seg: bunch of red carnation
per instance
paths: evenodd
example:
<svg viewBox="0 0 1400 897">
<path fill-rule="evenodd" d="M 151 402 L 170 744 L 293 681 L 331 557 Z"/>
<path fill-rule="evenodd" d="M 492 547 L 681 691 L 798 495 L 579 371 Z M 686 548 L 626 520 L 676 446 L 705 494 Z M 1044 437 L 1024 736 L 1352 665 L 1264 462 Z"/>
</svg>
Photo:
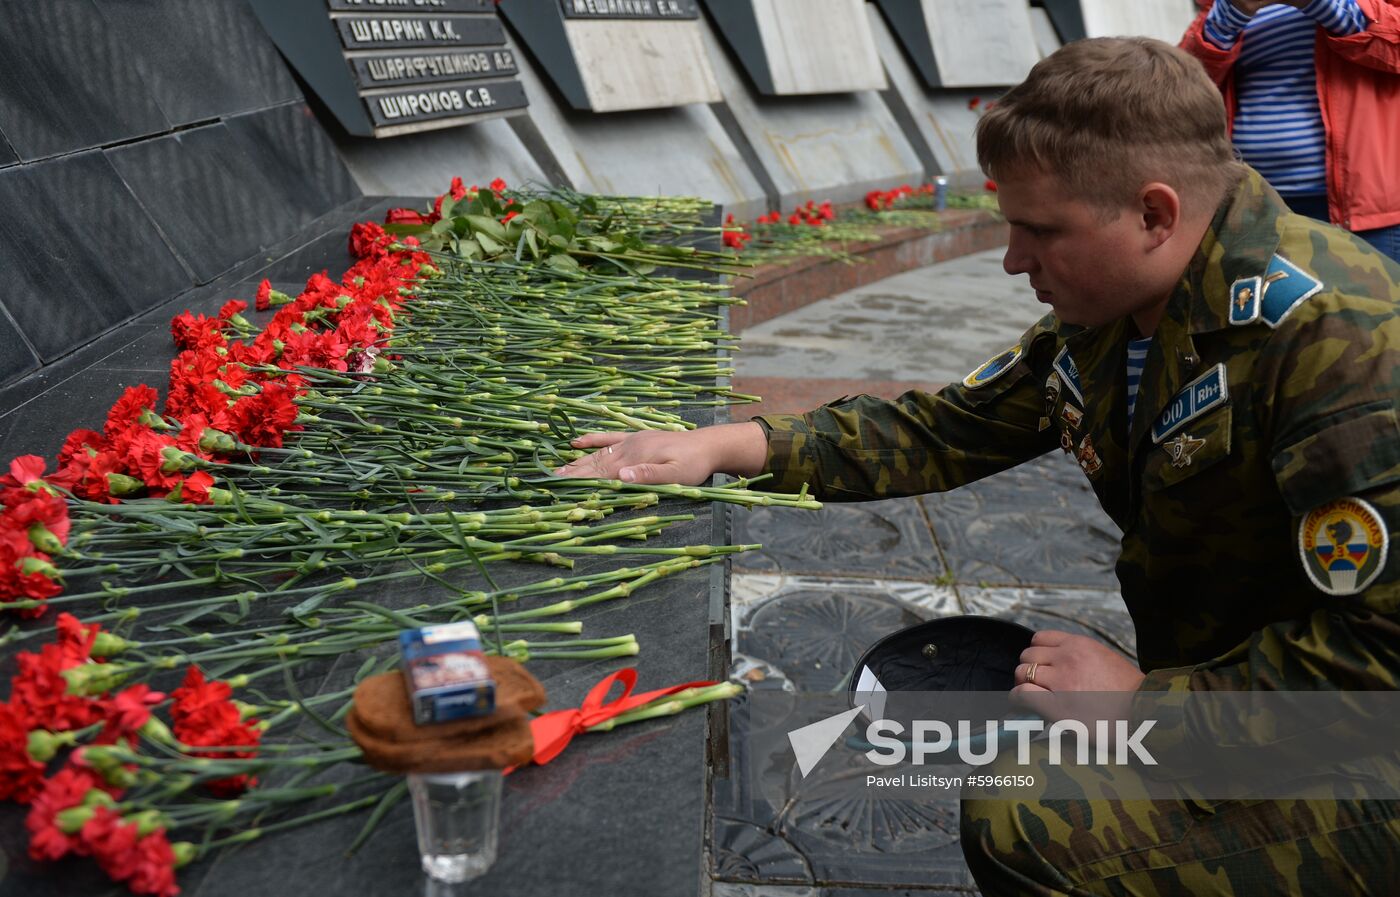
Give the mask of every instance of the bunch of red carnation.
<svg viewBox="0 0 1400 897">
<path fill-rule="evenodd" d="M 748 242 L 752 240 L 753 235 L 746 230 L 742 224 L 737 224 L 732 213 L 726 216 L 722 236 L 723 245 L 736 251 L 742 251 Z"/>
<path fill-rule="evenodd" d="M 192 664 L 181 686 L 173 691 L 171 713 L 175 737 L 182 745 L 192 747 L 238 747 L 254 749 L 261 743 L 261 731 L 255 722 L 245 721 L 238 706 L 232 699 L 232 688 L 227 682 L 206 680 L 201 670 Z M 205 787 L 216 796 L 225 797 L 235 796 L 257 783 L 246 774 L 207 782 Z M 256 756 L 255 750 L 191 751 L 196 756 L 208 758 L 251 758 Z"/>
<path fill-rule="evenodd" d="M 448 192 L 435 197 L 432 211 L 426 214 L 410 208 L 392 208 L 386 213 L 385 224 L 430 225 L 442 219 L 442 207 L 446 197 L 450 196 L 456 201 L 476 198 L 481 189 L 476 185 L 467 188 L 460 177 L 453 177 Z M 504 200 L 503 207 L 507 211 L 500 221 L 503 225 L 521 213 L 514 199 L 506 199 L 504 195 L 508 188 L 503 178 L 496 178 L 487 187 L 500 200 Z"/>
<path fill-rule="evenodd" d="M 887 191 L 875 190 L 868 192 L 865 197 L 865 205 L 873 211 L 882 211 L 891 209 L 898 203 L 909 197 L 928 196 L 934 195 L 936 191 L 936 186 L 930 183 L 925 183 L 916 188 L 909 184 L 904 184 Z"/>
<path fill-rule="evenodd" d="M 130 647 L 125 640 L 65 613 L 58 616 L 56 639 L 36 652 L 19 652 L 8 700 L 0 704 L 0 798 L 31 805 L 26 821 L 30 856 L 37 861 L 54 861 L 69 855 L 91 856 L 113 880 L 126 883 L 134 893 L 166 896 L 178 893 L 173 870 L 194 856 L 192 845 L 171 845 L 165 834 L 165 821 L 153 812 L 123 814 L 116 801 L 134 780 L 134 768 L 124 764 L 102 746 L 120 744 L 134 749 L 140 734 L 168 742 L 170 732 L 152 713 L 167 697 L 142 683 L 120 688 L 121 673 L 108 673 L 105 658 Z M 245 719 L 228 683 L 209 680 L 193 665 L 187 672 L 182 686 L 171 694 L 170 713 L 177 745 L 196 757 L 255 758 L 263 727 L 254 719 Z M 209 781 L 205 787 L 215 797 L 232 798 L 254 783 L 247 775 Z M 204 745 L 226 748 L 221 751 L 189 750 Z M 49 767 L 61 764 L 61 769 L 49 776 Z M 74 747 L 63 762 L 59 754 Z"/>
<path fill-rule="evenodd" d="M 46 464 L 41 457 L 30 455 L 13 459 L 7 474 L 0 476 L 0 600 L 45 600 L 61 591 L 58 572 L 52 561 L 52 555 L 61 552 L 67 541 L 70 528 L 67 504 L 42 478 Z M 42 613 L 42 605 L 20 610 L 21 616 L 34 617 Z"/>
<path fill-rule="evenodd" d="M 825 201 L 819 204 L 814 200 L 808 200 L 805 204 L 798 207 L 785 218 L 781 212 L 775 211 L 767 215 L 761 216 L 756 220 L 759 225 L 786 223 L 792 226 L 805 226 L 820 227 L 836 219 L 837 215 L 830 201 Z"/>
</svg>

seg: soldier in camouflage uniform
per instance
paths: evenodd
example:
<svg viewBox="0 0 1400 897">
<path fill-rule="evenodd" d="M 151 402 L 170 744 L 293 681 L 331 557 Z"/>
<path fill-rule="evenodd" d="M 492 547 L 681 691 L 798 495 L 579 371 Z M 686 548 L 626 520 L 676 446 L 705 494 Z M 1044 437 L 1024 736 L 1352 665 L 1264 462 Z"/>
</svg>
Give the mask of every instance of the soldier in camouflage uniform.
<svg viewBox="0 0 1400 897">
<path fill-rule="evenodd" d="M 1106 511 L 1124 531 L 1117 573 L 1137 631 L 1140 671 L 1094 640 L 1040 632 L 1018 668 L 1018 691 L 1396 690 L 1400 674 L 1400 560 L 1388 545 L 1400 519 L 1400 267 L 1345 231 L 1294 215 L 1258 175 L 1229 159 L 1224 112 L 1204 71 L 1173 47 L 1141 39 L 1072 43 L 1044 61 L 980 123 L 978 150 L 1012 226 L 1007 271 L 1026 274 L 1054 310 L 1008 349 L 936 395 L 912 391 L 891 402 L 866 396 L 840 400 L 803 415 L 766 415 L 758 437 L 751 422 L 694 434 L 593 434 L 577 444 L 606 449 L 563 468 L 562 473 L 680 481 L 712 472 L 773 472 L 778 491 L 809 485 L 818 499 L 861 500 L 949 490 L 1060 448 L 1076 458 Z M 963 850 L 986 895 L 1386 893 L 1400 877 L 1400 804 L 1381 801 L 967 801 L 963 805 Z M 1151 337 L 1130 417 L 1128 343 Z M 1108 164 L 1058 169 L 1054 160 L 1094 158 L 1094 139 Z M 1199 144 L 1217 157 L 1177 163 Z M 1115 203 L 1132 214 L 1092 216 Z M 1155 277 L 1165 299 L 1145 289 Z"/>
</svg>

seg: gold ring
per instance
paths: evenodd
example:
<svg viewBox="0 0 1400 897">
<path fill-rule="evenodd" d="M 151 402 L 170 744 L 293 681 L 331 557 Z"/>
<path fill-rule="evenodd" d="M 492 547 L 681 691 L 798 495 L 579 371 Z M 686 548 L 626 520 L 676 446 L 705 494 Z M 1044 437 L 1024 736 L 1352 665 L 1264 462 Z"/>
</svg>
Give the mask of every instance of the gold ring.
<svg viewBox="0 0 1400 897">
<path fill-rule="evenodd" d="M 1029 665 L 1026 676 L 1026 682 L 1032 684 L 1034 683 L 1038 665 L 1038 663 L 1034 662 Z"/>
</svg>

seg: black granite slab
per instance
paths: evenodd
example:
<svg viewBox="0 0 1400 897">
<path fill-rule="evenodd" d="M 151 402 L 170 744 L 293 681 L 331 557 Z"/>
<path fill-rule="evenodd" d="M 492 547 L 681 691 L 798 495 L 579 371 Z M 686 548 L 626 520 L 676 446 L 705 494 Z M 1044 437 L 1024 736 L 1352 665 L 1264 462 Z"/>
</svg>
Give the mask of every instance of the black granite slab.
<svg viewBox="0 0 1400 897">
<path fill-rule="evenodd" d="M 6 271 L 5 306 L 44 362 L 53 360 L 130 317 L 190 287 L 192 280 L 160 237 L 149 215 L 129 192 L 101 152 L 96 151 L 0 170 L 0 270 Z"/>
<path fill-rule="evenodd" d="M 1115 589 L 1118 584 L 1114 573 L 1121 533 L 1100 507 L 1081 469 L 1058 450 L 1031 462 L 947 493 L 921 496 L 949 570 L 958 583 L 1005 585 L 1063 585 Z"/>
<path fill-rule="evenodd" d="M 17 163 L 19 159 L 17 154 L 2 133 L 0 133 L 0 168 L 8 166 Z"/>
<path fill-rule="evenodd" d="M 848 504 L 828 503 L 818 512 L 793 509 L 759 508 L 734 514 L 735 540 L 740 543 L 758 543 L 764 546 L 761 552 L 747 553 L 735 559 L 735 569 L 750 572 L 778 572 L 875 576 L 883 578 L 935 579 L 944 574 L 944 567 L 921 507 L 915 500 L 902 499 Z"/>
<path fill-rule="evenodd" d="M 300 215 L 317 215 L 361 195 L 337 149 L 306 103 L 298 101 L 226 118 L 223 123 L 236 138 L 257 167 L 266 172 L 286 206 Z"/>
<path fill-rule="evenodd" d="M 369 845 L 349 858 L 344 852 L 365 821 L 365 812 L 342 816 L 230 849 L 180 872 L 183 893 L 197 897 L 250 894 L 539 894 L 680 895 L 705 893 L 708 874 L 704 865 L 711 719 L 717 708 L 621 728 L 605 735 L 583 735 L 550 766 L 518 770 L 507 781 L 502 813 L 500 860 L 487 876 L 459 890 L 427 890 L 419 867 L 409 804 L 401 802 L 386 815 Z M 54 367 L 51 379 L 35 374 L 0 392 L 0 454 L 16 446 L 46 444 L 76 426 L 98 426 L 108 403 L 132 377 L 163 386 L 160 363 L 169 358 L 167 316 L 183 304 L 203 311 L 247 290 L 288 256 L 338 275 L 348 224 L 363 217 L 374 201 L 350 201 L 255 262 L 242 264 L 215 282 L 193 290 L 127 324 Z M 586 638 L 634 633 L 643 646 L 639 657 L 589 663 L 538 661 L 530 665 L 549 690 L 549 708 L 576 706 L 600 678 L 627 665 L 639 668 L 639 690 L 711 677 L 714 627 L 711 566 L 659 581 L 629 598 L 591 606 L 573 617 L 584 622 Z M 20 809 L 0 806 L 0 848 L 11 872 L 0 880 L 2 897 L 57 897 L 69 894 L 117 894 L 81 859 L 43 867 L 25 859 Z M 648 543 L 648 547 L 722 541 L 722 517 L 705 505 L 675 504 L 666 511 L 697 515 Z M 346 657 L 297 670 L 296 679 L 304 694 L 345 688 L 361 659 Z M 429 592 L 420 586 L 382 587 L 356 595 L 394 608 L 417 604 Z M 592 557 L 578 563 L 574 573 L 622 565 L 629 557 Z M 540 569 L 501 565 L 493 574 L 505 584 L 514 576 L 539 579 Z M 341 766 L 331 779 L 345 783 L 368 772 Z M 256 625 L 278 608 L 258 608 L 246 623 Z"/>
<path fill-rule="evenodd" d="M 319 213 L 284 196 L 264 159 L 256 159 L 226 125 L 214 124 L 108 150 L 106 154 L 134 195 L 161 226 L 164 234 L 199 283 L 206 283 L 238 263 L 281 241 L 313 219 Z M 328 201 L 322 210 L 336 204 Z"/>
<path fill-rule="evenodd" d="M 37 356 L 21 335 L 17 327 L 4 308 L 0 305 L 0 386 L 36 368 L 39 363 Z"/>
<path fill-rule="evenodd" d="M 154 71 L 145 54 L 133 53 L 127 39 L 110 28 L 98 12 L 99 7 L 117 5 L 83 0 L 48 0 L 42 3 L 5 3 L 0 38 L 0 127 L 21 159 L 29 161 L 169 130 L 170 123 L 147 87 Z"/>
<path fill-rule="evenodd" d="M 119 3 L 100 2 L 95 4 L 109 32 L 125 46 L 130 54 L 144 61 L 145 78 L 144 91 L 175 127 L 301 99 L 301 94 L 273 44 L 244 0 L 202 0 L 196 4 L 183 0 L 123 0 Z"/>
</svg>

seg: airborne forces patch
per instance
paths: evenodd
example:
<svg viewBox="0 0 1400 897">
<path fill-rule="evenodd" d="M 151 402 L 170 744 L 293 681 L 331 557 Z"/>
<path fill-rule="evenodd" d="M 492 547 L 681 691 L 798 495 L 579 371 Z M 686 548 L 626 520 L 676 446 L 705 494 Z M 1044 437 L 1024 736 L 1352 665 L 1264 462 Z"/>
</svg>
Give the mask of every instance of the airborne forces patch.
<svg viewBox="0 0 1400 897">
<path fill-rule="evenodd" d="M 1277 327 L 1300 303 L 1322 291 L 1322 283 L 1276 253 L 1271 259 L 1264 275 L 1237 280 L 1231 285 L 1230 296 L 1229 321 L 1232 325 L 1244 326 L 1261 320 L 1272 328 Z"/>
<path fill-rule="evenodd" d="M 1023 346 L 1017 345 L 1006 350 L 984 363 L 964 378 L 962 382 L 966 388 L 976 388 L 984 386 L 994 381 L 1009 371 L 1023 355 Z"/>
<path fill-rule="evenodd" d="M 1388 554 L 1389 534 L 1377 509 L 1362 499 L 1347 497 L 1323 505 L 1311 511 L 1301 520 L 1298 539 L 1300 555 L 1307 574 L 1314 584 L 1325 593 L 1338 596 L 1357 594 L 1371 584 L 1384 568 Z"/>
</svg>

